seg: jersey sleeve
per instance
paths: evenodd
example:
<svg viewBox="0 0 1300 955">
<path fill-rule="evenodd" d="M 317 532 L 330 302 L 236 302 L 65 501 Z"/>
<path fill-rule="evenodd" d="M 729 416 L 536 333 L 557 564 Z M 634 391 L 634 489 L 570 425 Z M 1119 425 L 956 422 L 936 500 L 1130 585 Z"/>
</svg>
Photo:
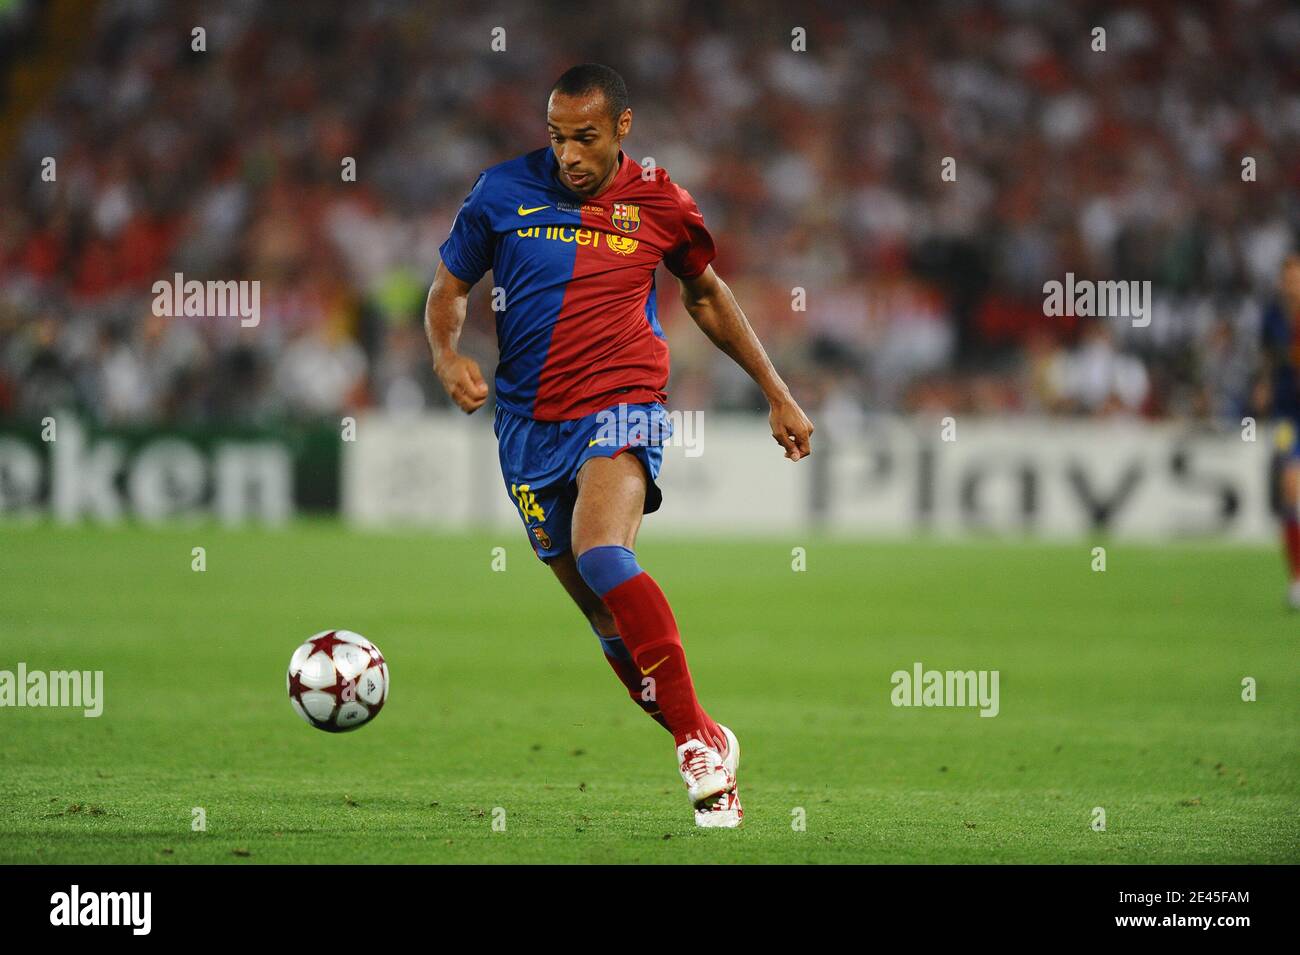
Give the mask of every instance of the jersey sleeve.
<svg viewBox="0 0 1300 955">
<path fill-rule="evenodd" d="M 678 202 L 682 213 L 682 221 L 677 242 L 665 256 L 664 261 L 668 270 L 679 278 L 688 279 L 694 278 L 701 274 L 714 258 L 716 253 L 713 239 L 706 227 L 701 213 L 690 193 L 673 183 L 672 188 L 676 190 Z"/>
<path fill-rule="evenodd" d="M 454 221 L 448 238 L 440 247 L 440 256 L 445 267 L 458 278 L 473 286 L 491 267 L 495 241 L 495 236 L 490 226 L 484 206 L 486 173 L 481 174 L 463 203 Z"/>
</svg>

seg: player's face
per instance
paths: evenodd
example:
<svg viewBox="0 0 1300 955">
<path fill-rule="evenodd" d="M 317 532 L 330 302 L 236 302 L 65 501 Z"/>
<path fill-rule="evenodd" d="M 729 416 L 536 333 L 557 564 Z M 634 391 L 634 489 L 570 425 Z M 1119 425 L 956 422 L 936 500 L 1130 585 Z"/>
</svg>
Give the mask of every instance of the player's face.
<svg viewBox="0 0 1300 955">
<path fill-rule="evenodd" d="M 603 92 L 595 92 L 574 96 L 553 93 L 548 104 L 547 123 L 552 148 L 557 158 L 561 177 L 565 185 L 574 192 L 586 196 L 594 196 L 607 186 L 615 174 L 620 146 L 631 125 L 631 109 L 624 110 L 617 122 L 610 116 Z"/>
</svg>

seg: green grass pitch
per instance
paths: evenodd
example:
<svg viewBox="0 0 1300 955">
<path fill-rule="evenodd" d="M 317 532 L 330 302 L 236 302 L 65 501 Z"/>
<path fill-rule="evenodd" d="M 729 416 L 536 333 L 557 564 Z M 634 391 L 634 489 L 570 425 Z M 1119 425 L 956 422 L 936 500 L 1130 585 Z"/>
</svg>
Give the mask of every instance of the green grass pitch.
<svg viewBox="0 0 1300 955">
<path fill-rule="evenodd" d="M 589 629 L 519 534 L 359 536 L 333 523 L 306 522 L 281 531 L 225 531 L 210 527 L 64 530 L 44 525 L 0 529 L 0 668 L 104 670 L 106 710 L 98 720 L 64 709 L 0 709 L 0 863 L 779 862 L 1293 863 L 1300 861 L 1298 619 L 1283 610 L 1280 560 L 1269 550 L 1203 545 L 1151 548 L 1110 545 L 1106 573 L 1091 572 L 1090 545 L 882 543 L 810 538 L 676 540 L 657 536 L 649 521 L 638 554 L 674 603 L 703 703 L 742 739 L 743 830 L 696 831 L 677 776 L 670 738 L 626 699 Z M 375 640 L 391 663 L 392 696 L 374 724 L 335 736 L 308 728 L 286 701 L 284 671 L 293 648 L 315 630 L 349 627 Z M 890 704 L 890 674 L 920 661 L 929 669 L 998 669 L 1001 714 L 988 720 L 971 709 L 897 708 Z M 807 571 L 791 572 L 791 547 L 807 548 Z M 191 571 L 191 547 L 206 547 L 207 572 Z M 1241 700 L 1243 677 L 1257 680 L 1258 701 Z M 492 571 L 492 547 L 506 548 L 506 571 Z M 192 831 L 193 808 L 206 810 L 207 831 Z M 1090 828 L 1094 806 L 1106 810 L 1105 832 Z"/>
</svg>

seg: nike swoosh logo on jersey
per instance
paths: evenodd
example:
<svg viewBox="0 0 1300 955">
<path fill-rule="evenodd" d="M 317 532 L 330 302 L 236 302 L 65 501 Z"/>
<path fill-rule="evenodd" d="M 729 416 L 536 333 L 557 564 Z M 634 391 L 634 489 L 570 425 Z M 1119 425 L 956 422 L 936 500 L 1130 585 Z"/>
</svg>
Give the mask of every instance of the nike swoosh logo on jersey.
<svg viewBox="0 0 1300 955">
<path fill-rule="evenodd" d="M 526 216 L 545 209 L 550 207 L 546 205 L 525 209 L 521 202 L 517 210 L 517 214 L 521 216 Z"/>
<path fill-rule="evenodd" d="M 641 672 L 643 676 L 647 676 L 661 665 L 662 663 L 667 661 L 671 655 L 666 655 L 666 656 L 648 668 L 642 668 Z"/>
</svg>

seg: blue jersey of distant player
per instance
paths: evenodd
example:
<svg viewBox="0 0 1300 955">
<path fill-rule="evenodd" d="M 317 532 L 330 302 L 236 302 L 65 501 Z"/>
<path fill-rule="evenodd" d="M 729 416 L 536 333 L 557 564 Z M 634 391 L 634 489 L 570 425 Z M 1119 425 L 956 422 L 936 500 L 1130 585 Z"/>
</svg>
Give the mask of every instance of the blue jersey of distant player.
<svg viewBox="0 0 1300 955">
<path fill-rule="evenodd" d="M 1275 300 L 1265 310 L 1261 325 L 1261 348 L 1269 360 L 1271 401 L 1270 412 L 1278 422 L 1276 437 L 1278 451 L 1289 456 L 1300 456 L 1300 440 L 1296 439 L 1300 431 L 1300 339 L 1281 302 Z"/>
</svg>

